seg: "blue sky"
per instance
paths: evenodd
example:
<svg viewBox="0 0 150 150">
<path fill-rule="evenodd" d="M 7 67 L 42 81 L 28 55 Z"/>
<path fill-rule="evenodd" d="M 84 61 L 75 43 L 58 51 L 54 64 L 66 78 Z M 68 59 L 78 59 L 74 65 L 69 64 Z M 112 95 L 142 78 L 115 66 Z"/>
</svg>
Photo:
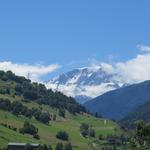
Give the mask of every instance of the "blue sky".
<svg viewBox="0 0 150 150">
<path fill-rule="evenodd" d="M 150 8 L 149 10 L 150 0 L 82 0 L 43 0 L 27 0 L 23 1 L 17 0 L 0 1 L 0 62 L 9 61 L 18 64 L 24 64 L 24 63 L 32 65 L 41 64 L 44 66 L 52 64 L 58 64 L 62 67 L 52 74 L 54 76 L 59 73 L 67 71 L 74 68 L 86 66 L 94 60 L 105 62 L 113 61 L 126 61 L 135 57 L 139 52 L 137 45 L 141 44 L 146 45 L 150 45 Z"/>
</svg>

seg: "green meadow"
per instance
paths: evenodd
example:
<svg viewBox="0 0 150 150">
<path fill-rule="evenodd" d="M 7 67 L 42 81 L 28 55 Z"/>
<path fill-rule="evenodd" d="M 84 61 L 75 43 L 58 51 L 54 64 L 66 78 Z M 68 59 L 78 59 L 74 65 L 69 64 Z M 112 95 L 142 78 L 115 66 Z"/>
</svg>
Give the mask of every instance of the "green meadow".
<svg viewBox="0 0 150 150">
<path fill-rule="evenodd" d="M 10 125 L 17 128 L 17 132 L 7 128 L 0 125 L 0 148 L 5 147 L 8 143 L 9 142 L 16 142 L 33 143 L 50 144 L 54 146 L 59 142 L 64 142 L 58 139 L 57 140 L 56 135 L 58 131 L 63 130 L 69 133 L 69 140 L 72 144 L 74 148 L 74 150 L 90 150 L 89 144 L 91 143 L 93 139 L 85 138 L 80 135 L 80 127 L 81 123 L 87 123 L 92 126 L 92 127 L 96 132 L 96 138 L 100 134 L 104 136 L 106 136 L 112 134 L 116 134 L 117 135 L 121 133 L 121 132 L 118 126 L 114 122 L 107 120 L 106 122 L 105 119 L 99 119 L 89 115 L 85 114 L 81 115 L 77 115 L 75 116 L 69 113 L 67 113 L 66 118 L 64 118 L 58 117 L 56 121 L 51 121 L 48 126 L 44 124 L 39 122 L 33 118 L 30 119 L 23 116 L 18 116 L 18 117 L 8 112 L 2 111 L 0 111 L 0 123 L 4 123 L 8 125 Z M 27 120 L 38 128 L 40 137 L 40 140 L 36 140 L 31 136 L 27 134 L 24 135 L 20 134 L 18 130 L 22 127 L 25 120 Z M 55 109 L 54 112 L 58 112 Z M 49 110 L 52 111 L 52 109 Z"/>
</svg>

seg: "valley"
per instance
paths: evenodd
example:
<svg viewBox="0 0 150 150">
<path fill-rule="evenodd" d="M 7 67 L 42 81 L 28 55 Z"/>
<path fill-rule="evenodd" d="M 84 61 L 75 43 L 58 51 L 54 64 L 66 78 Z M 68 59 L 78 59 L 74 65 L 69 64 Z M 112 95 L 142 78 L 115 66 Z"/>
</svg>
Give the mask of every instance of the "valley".
<svg viewBox="0 0 150 150">
<path fill-rule="evenodd" d="M 146 0 L 87 0 L 23 0 L 4 0 L 0 2 L 0 150 L 150 150 L 150 39 L 150 1 Z"/>
</svg>

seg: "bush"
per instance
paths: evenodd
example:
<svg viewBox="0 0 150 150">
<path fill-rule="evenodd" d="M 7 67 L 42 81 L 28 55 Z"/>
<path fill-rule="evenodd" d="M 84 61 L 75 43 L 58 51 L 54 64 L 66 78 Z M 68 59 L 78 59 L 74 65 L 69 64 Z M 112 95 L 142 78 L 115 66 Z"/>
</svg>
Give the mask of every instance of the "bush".
<svg viewBox="0 0 150 150">
<path fill-rule="evenodd" d="M 39 140 L 40 138 L 41 137 L 37 134 L 34 134 L 33 137 L 34 138 Z"/>
<path fill-rule="evenodd" d="M 104 137 L 100 134 L 98 137 L 99 140 L 102 140 L 103 138 Z"/>
<path fill-rule="evenodd" d="M 82 123 L 80 127 L 80 132 L 84 138 L 85 137 L 88 136 L 89 132 L 89 125 L 85 123 Z"/>
<path fill-rule="evenodd" d="M 69 138 L 68 132 L 67 134 L 65 131 L 59 131 L 56 136 L 56 138 L 67 141 Z"/>
<path fill-rule="evenodd" d="M 50 117 L 49 113 L 41 113 L 39 116 L 39 121 L 43 122 L 44 123 L 49 123 Z"/>
<path fill-rule="evenodd" d="M 31 124 L 27 121 L 24 122 L 24 127 L 19 129 L 19 132 L 23 134 L 26 133 L 33 135 L 36 135 L 38 133 L 38 129 L 33 125 Z"/>
</svg>

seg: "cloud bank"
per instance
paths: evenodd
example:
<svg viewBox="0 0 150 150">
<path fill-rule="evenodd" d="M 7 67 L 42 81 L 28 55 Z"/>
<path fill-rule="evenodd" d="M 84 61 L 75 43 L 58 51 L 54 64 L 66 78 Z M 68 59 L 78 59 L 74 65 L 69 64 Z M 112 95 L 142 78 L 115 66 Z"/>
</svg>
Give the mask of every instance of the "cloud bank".
<svg viewBox="0 0 150 150">
<path fill-rule="evenodd" d="M 130 84 L 135 83 L 141 82 L 146 80 L 150 80 L 150 46 L 143 45 L 139 45 L 137 46 L 140 51 L 144 52 L 146 53 L 138 54 L 136 57 L 125 62 L 115 62 L 112 64 L 104 63 L 100 63 L 103 69 L 104 70 L 108 73 L 116 74 L 115 78 L 117 79 L 115 80 L 121 81 L 121 82 Z"/>
<path fill-rule="evenodd" d="M 138 47 L 137 48 L 142 51 L 145 52 L 150 52 L 150 46 L 145 45 L 141 44 L 136 46 Z"/>
<path fill-rule="evenodd" d="M 141 55 L 137 55 L 137 57 L 124 63 L 122 62 L 117 63 L 114 67 L 114 69 L 118 75 L 119 75 L 121 80 L 126 83 L 131 83 L 129 84 L 140 82 L 147 80 L 150 80 L 150 54 L 145 54 Z"/>
<path fill-rule="evenodd" d="M 10 61 L 2 61 L 4 62 L 0 62 L 0 70 L 2 70 L 6 71 L 10 70 L 17 75 L 22 76 L 29 78 L 33 81 L 39 82 L 42 80 L 40 80 L 42 76 L 44 76 L 54 71 L 60 67 L 58 64 L 54 64 L 46 66 L 41 65 L 37 64 L 38 65 L 21 64 L 13 63 Z"/>
<path fill-rule="evenodd" d="M 105 73 L 106 71 L 106 75 L 111 75 L 112 77 L 110 80 L 110 82 L 106 83 L 105 82 L 98 85 L 94 84 L 90 85 L 81 85 L 75 80 L 77 82 L 69 83 L 70 79 L 68 79 L 67 84 L 57 84 L 57 80 L 56 83 L 49 83 L 47 87 L 54 89 L 61 90 L 59 91 L 63 92 L 69 96 L 73 96 L 74 97 L 78 95 L 82 95 L 90 97 L 95 97 L 100 95 L 108 91 L 115 89 L 115 85 L 114 87 L 113 84 L 117 83 L 118 86 L 121 87 L 124 85 L 132 84 L 142 82 L 148 80 L 150 80 L 150 46 L 143 45 L 139 45 L 137 46 L 140 51 L 141 54 L 139 54 L 134 58 L 131 59 L 124 62 L 116 62 L 108 63 L 96 61 L 92 62 L 89 67 L 85 67 L 94 72 L 96 72 L 101 68 Z"/>
</svg>

